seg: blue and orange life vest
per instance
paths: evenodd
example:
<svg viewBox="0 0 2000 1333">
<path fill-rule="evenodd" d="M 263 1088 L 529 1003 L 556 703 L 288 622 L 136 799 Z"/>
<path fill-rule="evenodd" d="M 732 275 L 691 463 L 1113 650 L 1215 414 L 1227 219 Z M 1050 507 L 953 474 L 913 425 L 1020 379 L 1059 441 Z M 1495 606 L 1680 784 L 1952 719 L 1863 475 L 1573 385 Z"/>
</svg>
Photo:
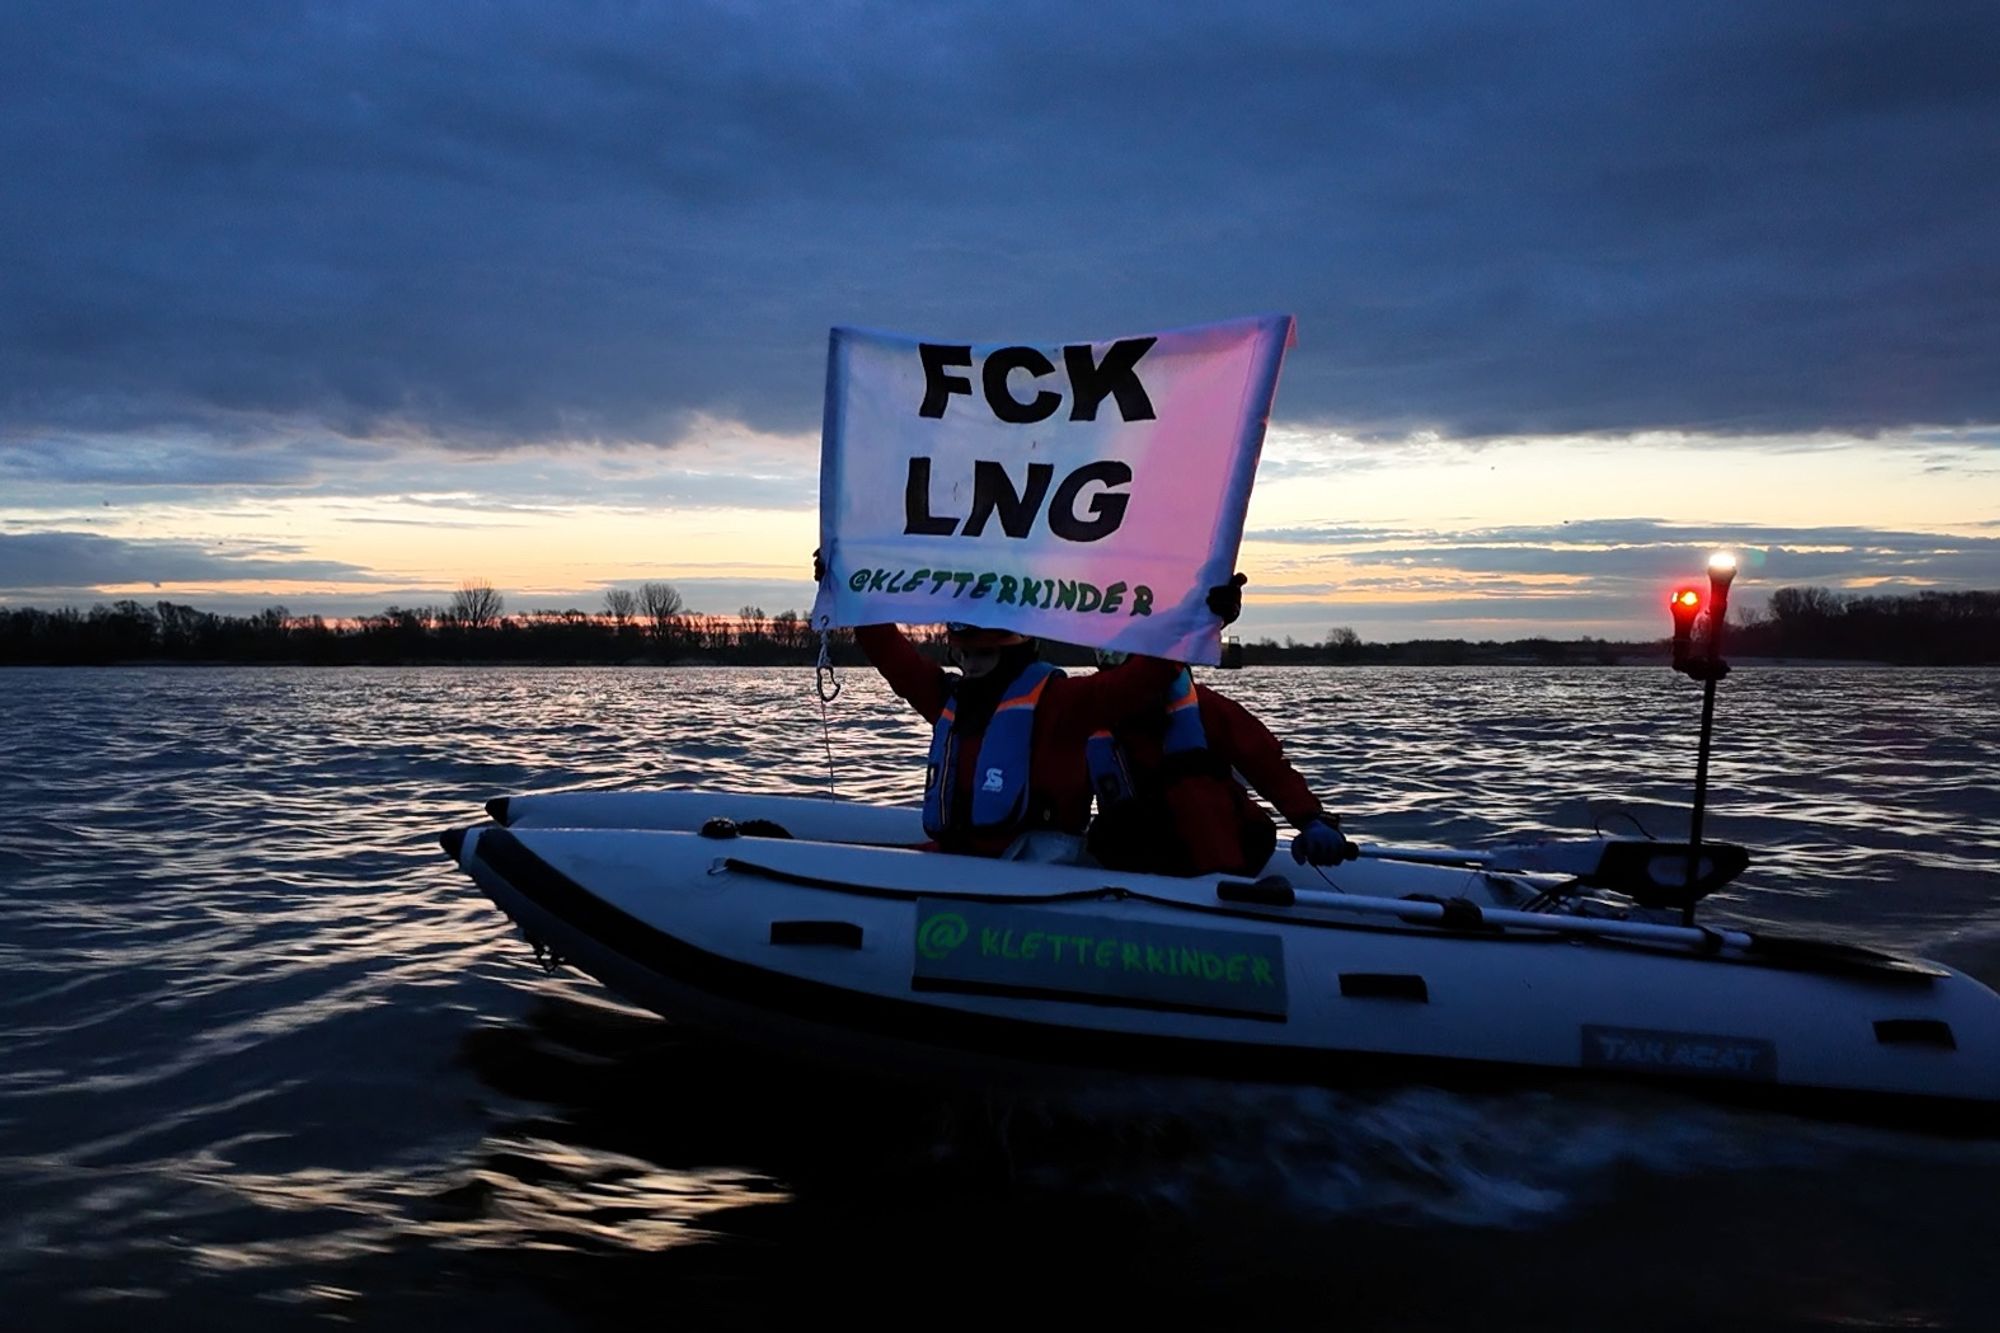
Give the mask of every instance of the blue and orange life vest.
<svg viewBox="0 0 2000 1333">
<path fill-rule="evenodd" d="M 1048 680 L 1064 675 L 1059 669 L 1039 661 L 1026 666 L 1007 687 L 979 741 L 975 788 L 970 794 L 969 819 L 959 819 L 968 795 L 959 790 L 959 738 L 954 732 L 956 693 L 948 698 L 935 723 L 928 761 L 922 819 L 926 833 L 936 840 L 955 828 L 985 835 L 1014 833 L 1028 827 L 1032 813 L 1030 783 L 1035 710 Z"/>
<path fill-rule="evenodd" d="M 1167 723 L 1162 742 L 1163 756 L 1204 757 L 1209 745 L 1201 720 L 1198 696 L 1189 670 L 1183 667 L 1169 687 L 1167 697 Z M 1092 733 L 1087 743 L 1087 759 L 1093 791 L 1100 812 L 1138 795 L 1123 749 L 1109 729 Z M 1168 765 L 1176 770 L 1187 762 L 1184 758 L 1181 763 Z"/>
</svg>

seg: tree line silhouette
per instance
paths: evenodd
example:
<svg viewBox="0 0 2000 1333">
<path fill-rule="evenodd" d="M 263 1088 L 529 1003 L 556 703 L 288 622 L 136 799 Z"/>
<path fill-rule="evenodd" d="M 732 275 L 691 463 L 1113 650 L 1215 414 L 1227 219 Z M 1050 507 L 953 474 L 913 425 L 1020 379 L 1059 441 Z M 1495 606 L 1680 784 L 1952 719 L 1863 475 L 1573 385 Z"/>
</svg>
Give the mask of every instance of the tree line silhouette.
<svg viewBox="0 0 2000 1333">
<path fill-rule="evenodd" d="M 726 616 L 691 611 L 670 583 L 607 591 L 602 608 L 505 613 L 504 598 L 487 583 L 467 583 L 443 607 L 389 607 L 377 614 L 345 620 L 293 615 L 279 605 L 243 617 L 218 614 L 175 603 L 124 600 L 78 609 L 0 608 L 0 664 L 104 664 L 145 661 L 353 664 L 493 663 L 798 665 L 817 661 L 821 642 L 806 617 L 790 609 L 771 616 L 753 605 Z M 1854 659 L 1935 665 L 2000 664 L 2000 591 L 1856 595 L 1815 588 L 1781 588 L 1764 611 L 1737 611 L 1725 641 L 1725 656 L 1789 659 Z M 1265 639 L 1227 645 L 1236 665 L 1604 664 L 1666 657 L 1665 641 L 1559 640 L 1541 637 L 1501 642 L 1452 639 L 1373 643 L 1337 627 L 1318 643 Z M 862 660 L 848 632 L 828 636 L 833 661 L 851 665 Z M 1047 654 L 1060 664 L 1088 663 L 1089 651 L 1051 643 Z M 918 640 L 936 646 L 938 630 L 918 630 Z"/>
<path fill-rule="evenodd" d="M 2000 591 L 1924 591 L 1912 594 L 1842 594 L 1815 587 L 1786 587 L 1773 592 L 1765 611 L 1748 615 L 1741 624 L 1731 624 L 1725 636 L 1725 655 L 1857 659 L 1933 665 L 1970 665 L 2000 663 Z"/>
<path fill-rule="evenodd" d="M 345 620 L 293 615 L 281 605 L 246 616 L 230 616 L 164 601 L 148 605 L 125 599 L 88 610 L 0 609 L 0 663 L 101 664 L 144 660 L 318 664 L 491 663 L 503 662 L 788 664 L 817 660 L 819 636 L 796 610 L 768 616 L 759 606 L 745 606 L 734 617 L 692 612 L 670 583 L 609 591 L 601 610 L 541 609 L 508 616 L 502 595 L 486 583 L 468 583 L 443 606 L 389 607 L 379 613 Z M 849 635 L 841 634 L 840 660 L 858 660 Z"/>
<path fill-rule="evenodd" d="M 1844 594 L 1817 587 L 1786 587 L 1773 592 L 1765 609 L 1733 606 L 1723 641 L 1724 657 L 1786 660 L 1859 660 L 1911 665 L 2000 665 L 2000 591 L 1920 592 L 1908 594 Z M 1239 646 L 1242 664 L 1561 665 L 1611 664 L 1667 656 L 1668 641 L 1559 640 L 1539 637 L 1503 642 L 1433 638 L 1391 643 L 1365 643 L 1352 629 L 1336 628 L 1319 644 L 1267 639 Z"/>
</svg>

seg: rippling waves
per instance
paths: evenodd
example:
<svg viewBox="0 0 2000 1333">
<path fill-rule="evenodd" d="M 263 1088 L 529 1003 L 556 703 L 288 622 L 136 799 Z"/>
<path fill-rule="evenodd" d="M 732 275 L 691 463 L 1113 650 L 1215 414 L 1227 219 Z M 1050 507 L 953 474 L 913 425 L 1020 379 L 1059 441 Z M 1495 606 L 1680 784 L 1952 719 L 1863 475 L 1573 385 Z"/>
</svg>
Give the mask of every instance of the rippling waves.
<svg viewBox="0 0 2000 1333">
<path fill-rule="evenodd" d="M 806 671 L 137 669 L 0 672 L 0 1288 L 33 1327 L 456 1323 L 544 1329 L 621 1323 L 629 1306 L 698 1326 L 763 1326 L 782 1313 L 851 1307 L 878 1288 L 944 1316 L 1038 1317 L 1038 1296 L 1081 1283 L 1092 1311 L 1233 1322 L 1325 1301 L 1350 1327 L 1472 1326 L 1472 1310 L 1537 1327 L 1786 1325 L 1979 1326 L 1993 1306 L 1980 1230 L 2000 1164 L 1985 1148 L 1756 1117 L 1633 1095 L 1475 1097 L 1418 1088 L 1369 1096 L 1296 1089 L 1111 1083 L 1059 1100 L 973 1103 L 773 1064 L 627 1010 L 587 980 L 539 974 L 505 922 L 436 851 L 439 829 L 475 820 L 486 797 L 541 788 L 712 785 L 803 794 L 834 785 L 850 799 L 915 801 L 926 729 L 865 672 L 847 672 L 829 739 Z M 1721 686 L 1709 832 L 1759 852 L 1716 914 L 1941 956 L 1992 981 L 2000 971 L 2000 672 L 1740 670 Z M 1700 694 L 1665 670 L 1305 670 L 1221 672 L 1210 679 L 1257 710 L 1358 837 L 1460 844 L 1526 833 L 1685 829 Z M 1682 1281 L 1687 1249 L 1702 1251 L 1702 1284 Z"/>
</svg>

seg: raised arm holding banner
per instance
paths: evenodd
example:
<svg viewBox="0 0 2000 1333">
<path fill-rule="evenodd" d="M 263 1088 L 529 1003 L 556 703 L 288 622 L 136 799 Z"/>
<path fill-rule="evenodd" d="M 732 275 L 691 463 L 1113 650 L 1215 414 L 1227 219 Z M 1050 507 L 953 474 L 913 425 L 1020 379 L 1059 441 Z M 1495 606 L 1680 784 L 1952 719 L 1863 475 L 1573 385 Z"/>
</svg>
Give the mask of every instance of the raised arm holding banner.
<svg viewBox="0 0 2000 1333">
<path fill-rule="evenodd" d="M 1283 352 L 1293 341 L 1293 318 L 1278 314 L 1136 337 L 1050 346 L 957 344 L 842 328 L 831 333 L 821 467 L 821 548 L 828 569 L 812 613 L 817 627 L 966 621 L 1075 644 L 1212 664 L 1220 658 L 1219 626 L 1205 595 L 1232 575 Z"/>
</svg>

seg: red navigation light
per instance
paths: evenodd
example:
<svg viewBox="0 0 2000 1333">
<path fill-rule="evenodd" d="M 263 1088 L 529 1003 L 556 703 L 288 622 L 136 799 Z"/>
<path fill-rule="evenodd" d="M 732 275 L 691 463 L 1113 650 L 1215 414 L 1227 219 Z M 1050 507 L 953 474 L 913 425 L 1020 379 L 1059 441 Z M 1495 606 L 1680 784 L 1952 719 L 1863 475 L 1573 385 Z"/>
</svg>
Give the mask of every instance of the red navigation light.
<svg viewBox="0 0 2000 1333">
<path fill-rule="evenodd" d="M 1683 586 L 1670 596 L 1669 605 L 1673 620 L 1673 658 L 1676 669 L 1684 669 L 1692 651 L 1692 636 L 1694 621 L 1701 607 L 1701 596 L 1697 589 Z"/>
</svg>

